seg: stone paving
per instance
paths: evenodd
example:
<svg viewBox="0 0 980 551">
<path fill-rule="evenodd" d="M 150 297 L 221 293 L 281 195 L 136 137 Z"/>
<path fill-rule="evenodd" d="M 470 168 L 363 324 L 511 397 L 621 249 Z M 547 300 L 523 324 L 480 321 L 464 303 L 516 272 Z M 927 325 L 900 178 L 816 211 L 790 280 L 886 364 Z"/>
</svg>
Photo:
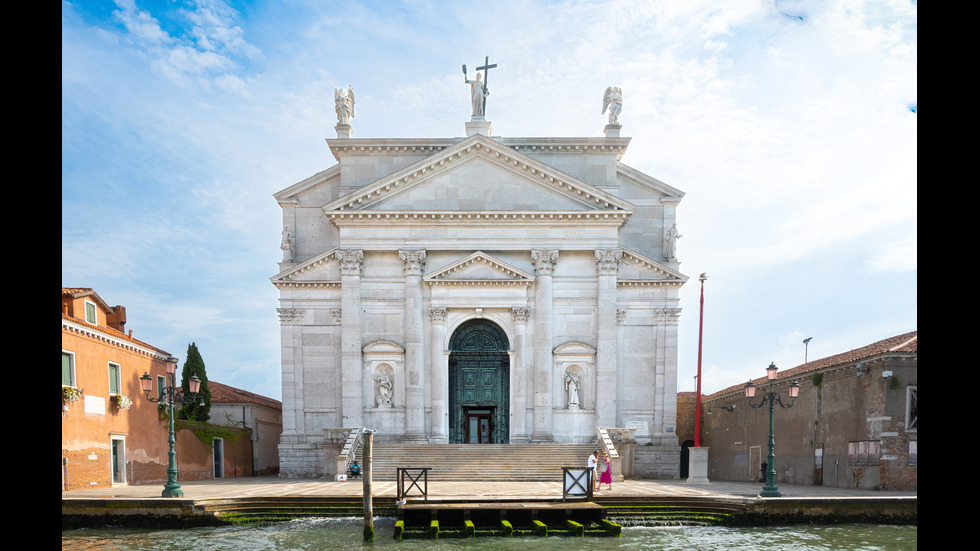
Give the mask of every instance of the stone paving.
<svg viewBox="0 0 980 551">
<path fill-rule="evenodd" d="M 239 498 L 254 497 L 362 497 L 363 483 L 359 478 L 344 482 L 321 479 L 284 479 L 272 476 L 180 482 L 185 499 Z M 651 497 L 671 496 L 728 498 L 733 497 L 757 497 L 763 483 L 714 481 L 703 484 L 689 484 L 683 480 L 628 480 L 612 484 L 612 490 L 601 490 L 595 494 L 600 497 L 610 496 Z M 429 479 L 428 486 L 429 500 L 442 498 L 483 500 L 506 499 L 547 499 L 562 498 L 561 482 L 440 482 Z M 784 498 L 819 497 L 828 498 L 917 496 L 917 491 L 880 491 L 781 484 L 778 489 Z M 62 498 L 162 498 L 163 483 L 158 484 L 119 486 L 62 492 Z M 373 494 L 377 497 L 396 497 L 397 490 L 395 481 L 379 481 L 373 483 Z M 414 490 L 409 496 L 418 494 Z"/>
</svg>

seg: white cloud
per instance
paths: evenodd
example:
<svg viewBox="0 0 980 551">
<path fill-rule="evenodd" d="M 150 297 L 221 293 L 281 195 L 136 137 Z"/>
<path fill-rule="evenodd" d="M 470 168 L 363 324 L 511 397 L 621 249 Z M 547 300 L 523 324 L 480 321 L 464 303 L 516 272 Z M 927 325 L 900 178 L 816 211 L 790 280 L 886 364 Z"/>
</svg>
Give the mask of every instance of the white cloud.
<svg viewBox="0 0 980 551">
<path fill-rule="evenodd" d="M 781 308 L 778 316 L 760 316 L 755 309 L 797 294 L 792 286 L 829 261 L 842 277 L 825 293 L 846 296 L 873 287 L 883 295 L 911 296 L 911 315 L 882 322 L 882 306 L 873 303 L 847 317 L 849 326 L 823 330 L 809 351 L 827 355 L 864 344 L 835 339 L 829 332 L 883 338 L 914 323 L 914 289 L 905 286 L 916 268 L 916 122 L 906 106 L 916 102 L 916 6 L 908 1 L 759 2 L 669 1 L 472 2 L 350 3 L 253 4 L 237 11 L 226 1 L 149 4 L 118 0 L 111 19 L 87 6 L 63 4 L 63 282 L 67 285 L 106 285 L 96 291 L 126 300 L 132 326 L 147 339 L 147 322 L 166 301 L 157 330 L 175 353 L 203 334 L 215 339 L 208 354 L 260 386 L 279 376 L 274 290 L 267 281 L 277 268 L 280 212 L 271 194 L 336 163 L 323 139 L 333 136 L 332 89 L 353 84 L 358 97 L 354 137 L 460 136 L 470 111 L 460 66 L 476 67 L 487 55 L 500 66 L 492 73 L 488 112 L 494 134 L 506 136 L 553 135 L 602 136 L 601 93 L 608 85 L 624 88 L 624 135 L 633 137 L 624 162 L 687 193 L 678 210 L 680 270 L 691 275 L 709 271 L 709 319 L 727 320 L 705 343 L 708 390 L 762 376 L 770 360 L 782 368 L 802 363 L 801 334 L 833 316 L 804 308 Z M 697 283 L 694 277 L 683 293 L 678 386 L 690 389 L 697 350 Z M 233 297 L 262 297 L 273 323 L 253 323 L 263 306 L 237 303 Z M 207 362 L 210 371 L 232 369 Z"/>
</svg>

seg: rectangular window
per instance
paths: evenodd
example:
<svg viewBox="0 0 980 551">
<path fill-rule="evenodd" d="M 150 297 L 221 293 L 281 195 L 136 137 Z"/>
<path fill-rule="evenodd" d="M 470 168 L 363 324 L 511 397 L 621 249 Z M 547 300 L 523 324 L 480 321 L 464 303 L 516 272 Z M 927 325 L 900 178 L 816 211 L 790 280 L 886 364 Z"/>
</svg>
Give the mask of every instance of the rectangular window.
<svg viewBox="0 0 980 551">
<path fill-rule="evenodd" d="M 848 464 L 854 466 L 861 466 L 878 465 L 880 460 L 880 441 L 857 441 L 848 443 Z"/>
<path fill-rule="evenodd" d="M 110 395 L 116 395 L 120 393 L 120 373 L 121 369 L 119 364 L 111 363 L 108 364 L 109 370 L 109 391 Z"/>
<path fill-rule="evenodd" d="M 62 374 L 62 382 L 63 386 L 75 386 L 74 357 L 72 353 L 63 351 Z"/>
<path fill-rule="evenodd" d="M 166 378 L 163 376 L 157 376 L 157 396 L 158 400 L 163 400 L 164 396 L 164 390 L 166 387 Z"/>
<path fill-rule="evenodd" d="M 917 386 L 909 386 L 907 390 L 906 419 L 906 430 L 915 431 L 917 428 Z"/>
<path fill-rule="evenodd" d="M 96 307 L 94 303 L 86 301 L 85 304 L 85 321 L 92 324 L 97 324 Z"/>
</svg>

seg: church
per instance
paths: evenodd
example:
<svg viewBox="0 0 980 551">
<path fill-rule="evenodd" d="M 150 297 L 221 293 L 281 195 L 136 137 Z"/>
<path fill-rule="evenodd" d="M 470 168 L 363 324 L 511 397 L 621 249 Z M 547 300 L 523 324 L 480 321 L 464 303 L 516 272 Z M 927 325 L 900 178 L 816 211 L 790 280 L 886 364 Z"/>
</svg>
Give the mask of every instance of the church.
<svg viewBox="0 0 980 551">
<path fill-rule="evenodd" d="M 631 138 L 620 136 L 621 96 L 609 86 L 602 114 L 609 117 L 600 137 L 493 137 L 486 115 L 485 79 L 465 80 L 472 90 L 472 115 L 463 125 L 464 137 L 406 139 L 354 138 L 350 122 L 354 109 L 354 88 L 335 91 L 338 137 L 325 140 L 337 164 L 274 194 L 282 210 L 282 261 L 271 283 L 278 289 L 281 336 L 283 431 L 279 448 L 281 477 L 319 477 L 331 458 L 330 436 L 361 428 L 373 429 L 376 442 L 427 444 L 483 444 L 592 443 L 599 428 L 625 429 L 638 446 L 653 446 L 679 458 L 676 433 L 677 353 L 680 287 L 687 281 L 676 258 L 676 209 L 684 193 L 621 162 Z"/>
</svg>

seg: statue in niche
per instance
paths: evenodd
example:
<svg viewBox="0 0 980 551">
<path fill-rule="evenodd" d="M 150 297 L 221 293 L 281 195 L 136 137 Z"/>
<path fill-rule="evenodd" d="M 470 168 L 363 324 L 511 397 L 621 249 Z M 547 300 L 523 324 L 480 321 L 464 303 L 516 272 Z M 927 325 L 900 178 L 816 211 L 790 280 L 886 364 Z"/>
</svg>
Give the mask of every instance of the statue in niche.
<svg viewBox="0 0 980 551">
<path fill-rule="evenodd" d="M 393 384 L 390 376 L 384 375 L 377 379 L 378 383 L 377 387 L 378 391 L 378 407 L 392 407 Z"/>
<path fill-rule="evenodd" d="M 288 229 L 284 227 L 282 233 L 281 249 L 283 250 L 283 262 L 292 262 L 293 258 L 292 241 L 292 237 Z"/>
<path fill-rule="evenodd" d="M 355 100 L 352 85 L 349 85 L 348 90 L 340 89 L 335 89 L 335 107 L 339 125 L 349 125 L 349 119 L 354 117 L 354 108 Z"/>
<path fill-rule="evenodd" d="M 664 238 L 664 260 L 673 260 L 676 256 L 676 240 L 682 237 L 679 233 L 675 223 L 666 231 Z"/>
<path fill-rule="evenodd" d="M 622 110 L 622 93 L 621 88 L 609 86 L 604 93 L 603 102 L 602 115 L 609 111 L 609 125 L 619 125 L 619 116 Z"/>
<path fill-rule="evenodd" d="M 580 382 L 573 372 L 566 372 L 565 385 L 568 403 L 568 409 L 578 409 L 579 405 L 579 396 Z"/>
</svg>

